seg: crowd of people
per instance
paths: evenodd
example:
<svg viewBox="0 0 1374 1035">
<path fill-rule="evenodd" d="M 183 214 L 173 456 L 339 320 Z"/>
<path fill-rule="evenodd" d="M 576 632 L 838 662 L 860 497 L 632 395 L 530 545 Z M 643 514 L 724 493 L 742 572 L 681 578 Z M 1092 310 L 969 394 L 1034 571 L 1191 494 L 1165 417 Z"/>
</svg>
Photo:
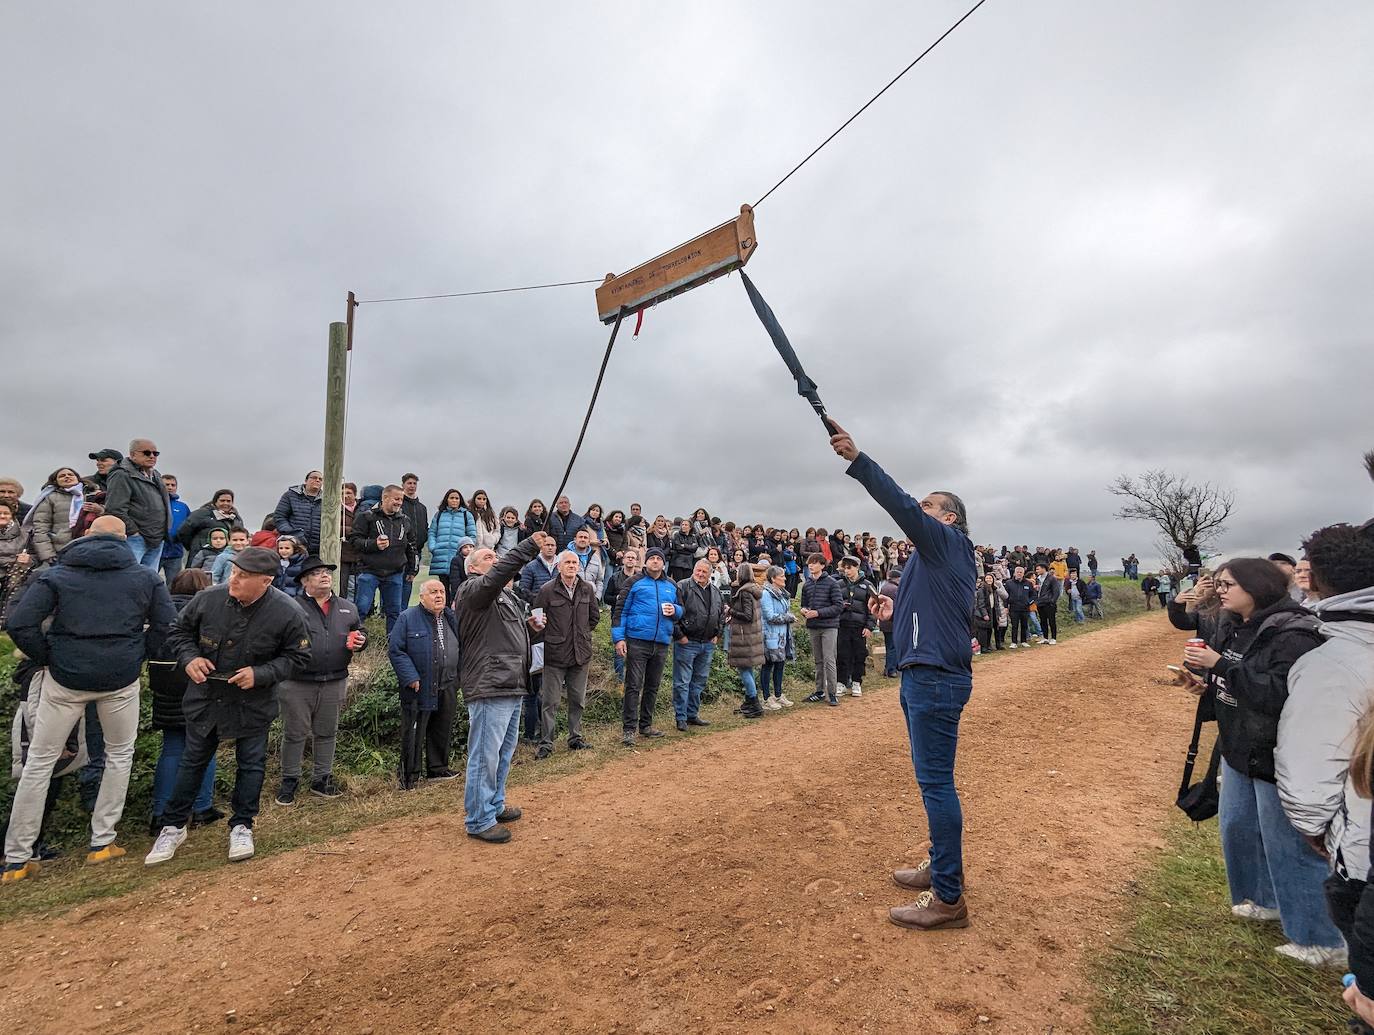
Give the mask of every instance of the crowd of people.
<svg viewBox="0 0 1374 1035">
<path fill-rule="evenodd" d="M 591 505 L 575 512 L 568 498 L 496 508 L 485 491 L 446 490 L 432 513 L 420 499 L 414 472 L 389 485 L 343 484 L 339 567 L 319 558 L 323 475 L 311 470 L 255 528 L 240 514 L 233 489 L 219 489 L 194 510 L 180 499 L 177 477 L 158 473 L 156 444 L 136 439 L 127 450 L 92 451 L 93 472 L 57 468 L 30 506 L 17 479 L 0 479 L 0 614 L 24 657 L 15 675 L 21 698 L 21 777 L 6 850 L 6 880 L 25 879 L 51 850 L 41 836 L 63 775 L 74 774 L 92 819 L 91 862 L 124 854 L 113 838 L 132 764 L 141 664 L 145 660 L 161 749 L 154 772 L 148 863 L 170 859 L 191 828 L 226 818 L 214 803 L 215 755 L 220 742 L 234 741 L 236 773 L 229 817 L 231 860 L 251 858 L 272 720 L 280 713 L 283 731 L 277 803 L 290 806 L 303 791 L 327 799 L 343 792 L 331 769 L 351 658 L 368 645 L 363 621 L 381 603 L 402 722 L 398 782 L 403 789 L 458 776 L 452 766 L 453 721 L 460 694 L 469 711 L 469 832 L 485 840 L 498 839 L 511 815 L 502 798 L 515 737 L 522 730 L 541 760 L 552 755 L 560 711 L 566 711 L 568 750 L 588 749 L 582 728 L 594 631 L 606 613 L 616 678 L 623 682 L 622 743 L 658 737 L 657 702 L 671 649 L 670 700 L 677 731 L 710 725 L 699 709 L 717 648 L 738 675 L 742 716 L 754 718 L 795 705 L 784 691 L 784 666 L 797 657 L 796 622 L 804 623 L 816 665 L 815 689 L 805 701 L 838 706 L 843 696 L 861 697 L 872 637 L 883 635 L 886 676 L 894 675 L 893 621 L 876 617 L 878 598 L 896 599 L 911 540 L 816 527 L 784 529 L 725 521 L 701 508 L 681 520 Z M 987 586 L 969 619 L 971 636 L 985 650 L 1030 646 L 1030 636 L 1052 645 L 1060 598 L 1077 621 L 1101 612 L 1095 553 L 986 546 L 975 551 Z M 108 635 L 121 638 L 122 662 L 110 665 L 94 645 Z M 424 570 L 416 605 L 406 607 Z M 307 744 L 312 770 L 302 778 Z"/>
<path fill-rule="evenodd" d="M 567 750 L 589 748 L 582 726 L 594 630 L 606 621 L 623 690 L 622 743 L 664 736 L 655 724 L 658 695 L 672 649 L 671 704 L 678 732 L 709 724 L 699 706 L 716 649 L 736 672 L 747 718 L 790 707 L 782 668 L 797 655 L 796 623 L 805 624 L 816 671 L 812 704 L 862 697 L 870 640 L 881 632 L 890 676 L 902 631 L 903 574 L 917 549 L 937 551 L 938 541 L 726 522 L 702 509 L 681 520 L 591 505 L 576 511 L 567 497 L 496 509 L 485 491 L 447 490 L 431 515 L 410 472 L 392 485 L 343 486 L 341 565 L 320 559 L 322 476 L 315 470 L 283 493 L 275 511 L 251 531 L 225 488 L 194 510 L 180 501 L 175 477 L 157 473 L 158 447 L 137 439 L 125 455 L 109 448 L 90 454 L 96 470 L 56 469 L 30 506 L 16 480 L 0 478 L 0 615 L 22 658 L 14 677 L 21 695 L 18 784 L 5 839 L 5 883 L 31 878 L 48 851 L 42 833 L 62 778 L 76 774 L 91 817 L 90 864 L 124 856 L 116 837 L 132 764 L 144 664 L 162 744 L 155 771 L 148 865 L 171 859 L 191 828 L 225 818 L 213 801 L 215 751 L 226 740 L 236 748 L 228 858 L 251 858 L 272 720 L 283 716 L 280 805 L 296 802 L 310 745 L 309 794 L 334 798 L 333 747 L 352 657 L 369 646 L 363 621 L 380 601 L 402 722 L 399 786 L 454 779 L 451 733 L 460 695 L 469 719 L 464 821 L 472 838 L 503 843 L 521 810 L 505 801 L 506 778 L 521 731 L 550 756 L 561 710 L 567 709 Z M 1374 529 L 1337 524 L 1312 533 L 1301 557 L 1234 558 L 1210 570 L 1140 576 L 1133 554 L 1122 568 L 1180 629 L 1192 632 L 1177 678 L 1199 696 L 1199 720 L 1218 723 L 1212 779 L 1235 916 L 1280 924 L 1289 940 L 1278 952 L 1317 966 L 1349 959 L 1356 978 L 1345 996 L 1366 1023 L 1374 1018 L 1374 894 L 1367 891 L 1374 749 Z M 969 545 L 956 496 L 936 493 L 920 504 L 972 552 L 975 584 L 964 646 L 988 651 L 1057 644 L 1060 609 L 1077 622 L 1104 615 L 1095 552 Z M 905 498 L 841 435 L 836 446 L 878 500 L 926 537 Z M 407 606 L 427 561 L 416 604 Z"/>
</svg>

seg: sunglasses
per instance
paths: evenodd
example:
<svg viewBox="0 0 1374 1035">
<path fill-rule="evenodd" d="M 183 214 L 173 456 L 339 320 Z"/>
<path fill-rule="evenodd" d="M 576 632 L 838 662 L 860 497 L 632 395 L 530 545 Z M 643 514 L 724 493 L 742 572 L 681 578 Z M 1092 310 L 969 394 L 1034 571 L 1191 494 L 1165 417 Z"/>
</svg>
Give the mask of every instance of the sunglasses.
<svg viewBox="0 0 1374 1035">
<path fill-rule="evenodd" d="M 138 452 L 142 455 L 154 457 L 160 457 L 160 451 L 156 450 L 139 450 Z"/>
</svg>

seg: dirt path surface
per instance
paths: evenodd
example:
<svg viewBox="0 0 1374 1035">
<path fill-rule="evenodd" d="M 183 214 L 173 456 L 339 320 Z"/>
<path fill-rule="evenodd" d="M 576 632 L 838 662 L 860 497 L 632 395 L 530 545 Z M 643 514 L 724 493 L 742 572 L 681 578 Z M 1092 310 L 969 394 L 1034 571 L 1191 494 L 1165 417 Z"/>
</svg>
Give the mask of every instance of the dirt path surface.
<svg viewBox="0 0 1374 1035">
<path fill-rule="evenodd" d="M 0 928 L 4 981 L 0 1029 L 32 1032 L 236 1030 L 258 1032 L 694 1032 L 698 1031 L 1067 1032 L 1085 1028 L 1082 949 L 1108 939 L 1120 888 L 1159 845 L 1192 715 L 1188 698 L 1154 681 L 1177 653 L 1178 634 L 1153 616 L 1062 643 L 980 661 L 962 731 L 958 774 L 967 820 L 965 845 L 972 927 L 923 935 L 888 925 L 885 910 L 912 897 L 890 883 L 889 869 L 923 858 L 924 824 L 895 687 L 796 716 L 615 759 L 590 772 L 517 789 L 525 814 L 508 846 L 484 846 L 464 837 L 459 787 L 453 814 L 390 822 L 329 844 L 239 866 L 177 876 L 144 893 L 84 905 L 56 920 L 28 919 Z"/>
</svg>

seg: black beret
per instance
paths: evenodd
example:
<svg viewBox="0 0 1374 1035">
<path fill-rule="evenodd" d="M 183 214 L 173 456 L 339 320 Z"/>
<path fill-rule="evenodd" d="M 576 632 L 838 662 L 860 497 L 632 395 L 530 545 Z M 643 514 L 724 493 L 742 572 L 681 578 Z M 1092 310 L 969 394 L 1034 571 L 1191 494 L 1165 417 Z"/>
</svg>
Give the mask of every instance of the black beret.
<svg viewBox="0 0 1374 1035">
<path fill-rule="evenodd" d="M 263 575 L 276 575 L 279 570 L 279 562 L 277 553 L 262 547 L 253 547 L 249 546 L 232 558 L 232 564 L 237 567 L 245 573 Z"/>
</svg>

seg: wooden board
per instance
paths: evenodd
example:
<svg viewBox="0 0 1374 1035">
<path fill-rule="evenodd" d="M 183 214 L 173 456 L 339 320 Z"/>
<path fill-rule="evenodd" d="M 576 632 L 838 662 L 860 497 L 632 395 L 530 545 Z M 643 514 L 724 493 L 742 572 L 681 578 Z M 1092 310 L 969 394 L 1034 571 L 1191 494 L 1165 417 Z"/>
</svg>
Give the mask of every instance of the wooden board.
<svg viewBox="0 0 1374 1035">
<path fill-rule="evenodd" d="M 621 275 L 608 274 L 604 282 L 596 290 L 598 313 L 602 322 L 610 324 L 620 312 L 627 316 L 690 290 L 744 266 L 756 248 L 752 207 L 741 205 L 740 215 L 685 243 Z"/>
</svg>

